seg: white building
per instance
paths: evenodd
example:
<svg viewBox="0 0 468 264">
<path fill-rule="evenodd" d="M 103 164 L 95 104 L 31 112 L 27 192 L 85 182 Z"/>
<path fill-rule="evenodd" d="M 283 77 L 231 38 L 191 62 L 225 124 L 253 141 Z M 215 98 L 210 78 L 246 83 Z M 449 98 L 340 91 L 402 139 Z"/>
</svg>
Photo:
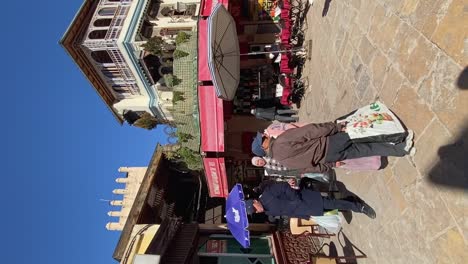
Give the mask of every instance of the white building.
<svg viewBox="0 0 468 264">
<path fill-rule="evenodd" d="M 64 35 L 60 42 L 90 81 L 99 94 L 120 122 L 124 120 L 123 114 L 129 110 L 139 113 L 147 112 L 162 120 L 173 120 L 169 110 L 172 106 L 172 93 L 171 88 L 165 86 L 162 76 L 172 72 L 172 53 L 168 52 L 159 57 L 145 52 L 141 46 L 150 38 L 154 36 L 161 36 L 170 44 L 179 31 L 196 31 L 200 0 L 85 0 L 83 4 Z"/>
</svg>

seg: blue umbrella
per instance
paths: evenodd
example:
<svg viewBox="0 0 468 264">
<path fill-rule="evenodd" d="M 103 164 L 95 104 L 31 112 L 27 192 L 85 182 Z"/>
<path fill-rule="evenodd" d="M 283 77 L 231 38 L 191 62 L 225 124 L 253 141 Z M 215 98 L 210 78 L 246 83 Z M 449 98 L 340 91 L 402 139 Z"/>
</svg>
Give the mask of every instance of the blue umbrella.
<svg viewBox="0 0 468 264">
<path fill-rule="evenodd" d="M 234 238 L 245 248 L 250 247 L 250 234 L 247 229 L 249 225 L 246 210 L 246 206 L 244 200 L 244 196 L 242 186 L 241 184 L 236 184 L 231 191 L 228 196 L 226 202 L 226 215 L 227 225 Z"/>
</svg>

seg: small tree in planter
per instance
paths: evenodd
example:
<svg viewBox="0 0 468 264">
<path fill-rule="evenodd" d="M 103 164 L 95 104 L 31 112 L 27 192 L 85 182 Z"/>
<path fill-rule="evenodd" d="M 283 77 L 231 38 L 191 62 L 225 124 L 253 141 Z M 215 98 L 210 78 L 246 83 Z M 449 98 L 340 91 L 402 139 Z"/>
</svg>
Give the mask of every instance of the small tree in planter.
<svg viewBox="0 0 468 264">
<path fill-rule="evenodd" d="M 175 91 L 174 90 L 173 95 L 172 101 L 174 104 L 179 101 L 183 101 L 186 99 L 183 96 L 184 93 L 179 91 Z"/>
<path fill-rule="evenodd" d="M 163 76 L 164 80 L 164 81 L 167 87 L 171 87 L 171 88 L 181 83 L 183 81 L 175 76 L 176 75 L 170 74 L 166 74 Z"/>
<path fill-rule="evenodd" d="M 179 142 L 187 142 L 192 139 L 195 138 L 190 134 L 189 134 L 177 131 L 176 134 L 176 135 L 179 140 Z"/>
<path fill-rule="evenodd" d="M 175 52 L 174 50 L 173 56 L 176 60 L 177 59 L 188 56 L 190 54 L 188 53 L 180 50 L 176 50 Z"/>
<path fill-rule="evenodd" d="M 134 126 L 150 130 L 155 128 L 158 124 L 158 120 L 153 116 L 150 114 L 146 112 L 144 113 L 143 113 L 139 119 L 133 123 L 133 127 Z"/>
<path fill-rule="evenodd" d="M 185 32 L 182 31 L 178 33 L 175 39 L 176 45 L 178 45 L 182 43 L 186 42 L 190 39 L 191 35 Z"/>
<path fill-rule="evenodd" d="M 156 56 L 161 56 L 164 54 L 162 53 L 167 53 L 174 49 L 176 47 L 175 46 L 171 44 L 166 42 L 162 37 L 159 36 L 155 36 L 151 38 L 144 44 L 141 46 L 145 49 L 144 50 Z"/>
</svg>

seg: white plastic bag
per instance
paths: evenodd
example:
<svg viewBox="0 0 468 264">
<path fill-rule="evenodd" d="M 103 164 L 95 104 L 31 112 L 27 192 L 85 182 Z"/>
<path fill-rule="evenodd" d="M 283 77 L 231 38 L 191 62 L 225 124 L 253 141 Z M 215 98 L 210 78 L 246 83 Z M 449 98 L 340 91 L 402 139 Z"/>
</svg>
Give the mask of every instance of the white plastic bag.
<svg viewBox="0 0 468 264">
<path fill-rule="evenodd" d="M 335 214 L 330 215 L 316 216 L 311 216 L 311 220 L 315 221 L 318 225 L 326 229 L 328 232 L 336 234 L 340 231 L 342 223 L 342 219 L 340 215 L 336 214 Z"/>
<path fill-rule="evenodd" d="M 351 139 L 355 141 L 382 142 L 389 142 L 398 143 L 404 140 L 406 136 L 406 132 L 399 119 L 381 102 L 378 101 L 374 103 L 358 109 L 353 113 L 343 118 L 341 118 L 336 122 L 341 123 L 346 122 L 346 131 Z"/>
</svg>

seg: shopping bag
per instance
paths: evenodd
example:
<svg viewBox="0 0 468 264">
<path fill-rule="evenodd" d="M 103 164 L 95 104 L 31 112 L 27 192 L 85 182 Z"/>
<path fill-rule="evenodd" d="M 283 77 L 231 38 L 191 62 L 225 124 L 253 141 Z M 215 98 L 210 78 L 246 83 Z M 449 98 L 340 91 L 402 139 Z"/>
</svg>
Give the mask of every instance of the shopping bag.
<svg viewBox="0 0 468 264">
<path fill-rule="evenodd" d="M 335 234 L 336 234 L 340 231 L 342 223 L 342 219 L 340 215 L 338 214 L 338 210 L 333 210 L 333 211 L 326 213 L 322 216 L 311 216 L 311 220 L 315 221 L 318 225 L 324 228 L 329 232 Z"/>
<path fill-rule="evenodd" d="M 274 122 L 265 129 L 264 133 L 270 137 L 276 138 L 280 135 L 285 131 L 290 129 L 295 128 L 301 127 L 305 125 L 304 123 L 290 123 Z"/>
<path fill-rule="evenodd" d="M 378 101 L 374 103 L 358 109 L 350 114 L 337 120 L 338 123 L 346 123 L 346 131 L 351 139 L 356 142 L 384 142 L 399 143 L 405 140 L 407 134 L 403 126 L 400 121 L 390 109 L 381 102 Z"/>
<path fill-rule="evenodd" d="M 379 156 L 372 156 L 370 157 L 365 157 L 353 159 L 350 159 L 341 161 L 343 164 L 338 168 L 343 168 L 343 169 L 359 171 L 368 170 L 379 170 L 381 167 L 381 157 Z"/>
<path fill-rule="evenodd" d="M 303 172 L 302 177 L 313 179 L 324 183 L 328 183 L 329 181 L 329 175 L 324 173 L 304 173 Z"/>
</svg>

